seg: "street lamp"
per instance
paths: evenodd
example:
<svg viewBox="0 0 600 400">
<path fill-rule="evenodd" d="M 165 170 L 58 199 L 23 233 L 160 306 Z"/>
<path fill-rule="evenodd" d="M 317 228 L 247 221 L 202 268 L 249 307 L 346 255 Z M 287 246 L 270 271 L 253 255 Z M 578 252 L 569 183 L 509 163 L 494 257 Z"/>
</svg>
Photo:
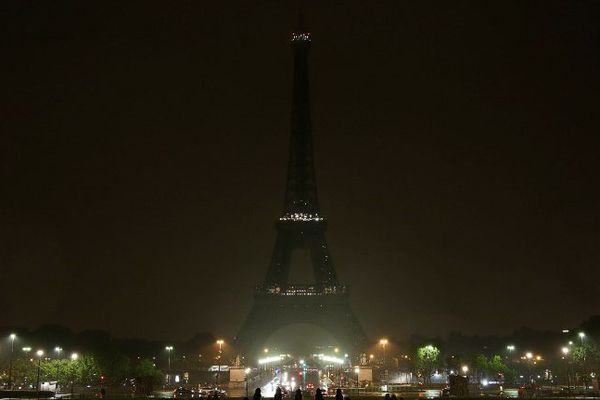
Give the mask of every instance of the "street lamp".
<svg viewBox="0 0 600 400">
<path fill-rule="evenodd" d="M 531 352 L 527 352 L 525 356 L 528 361 L 529 379 L 530 383 L 534 382 L 533 381 L 532 371 L 532 367 L 533 353 Z"/>
<path fill-rule="evenodd" d="M 12 388 L 12 367 L 14 348 L 14 343 L 16 336 L 17 335 L 13 333 L 9 336 L 11 340 L 11 351 L 9 365 L 9 369 L 8 386 L 11 390 Z"/>
<path fill-rule="evenodd" d="M 586 336 L 587 335 L 583 332 L 579 332 L 578 334 L 579 338 L 583 341 L 583 340 Z"/>
<path fill-rule="evenodd" d="M 507 345 L 506 348 L 509 353 L 509 357 L 515 349 L 515 346 L 513 345 Z"/>
<path fill-rule="evenodd" d="M 468 373 L 469 369 L 467 365 L 463 365 L 461 369 L 462 369 L 462 372 L 466 375 Z"/>
<path fill-rule="evenodd" d="M 74 377 L 75 376 L 71 375 L 71 386 L 70 390 L 71 394 L 71 398 L 73 398 L 73 391 L 74 381 Z M 77 352 L 76 354 L 75 352 L 71 354 L 70 358 L 72 361 L 76 361 L 77 360 L 79 356 Z M 71 371 L 75 370 L 73 369 L 75 368 L 71 368 Z"/>
<path fill-rule="evenodd" d="M 385 338 L 381 338 L 379 342 L 382 347 L 382 358 L 383 364 L 385 367 L 385 348 L 388 343 L 388 340 Z"/>
<path fill-rule="evenodd" d="M 567 346 L 561 348 L 561 349 L 563 356 L 565 370 L 565 374 L 567 377 L 567 383 L 570 389 L 570 380 L 571 380 L 568 368 L 568 364 L 567 357 L 570 352 L 570 351 L 569 347 L 565 347 Z"/>
<path fill-rule="evenodd" d="M 167 346 L 166 345 L 165 349 L 168 353 L 168 375 L 167 384 L 170 384 L 171 382 L 171 353 L 173 349 L 173 346 L 169 346 L 171 345 Z"/>
<path fill-rule="evenodd" d="M 60 355 L 63 349 L 61 347 L 57 346 L 56 346 L 54 350 L 57 354 L 56 371 L 57 378 L 56 379 L 57 383 L 56 384 L 56 392 L 58 395 L 59 383 L 59 377 L 60 363 L 58 360 L 60 359 Z"/>
<path fill-rule="evenodd" d="M 40 385 L 39 387 L 40 383 L 39 381 L 40 379 L 40 375 L 41 361 L 44 354 L 44 351 L 42 350 L 38 350 L 36 353 L 38 357 L 38 361 L 37 376 L 36 383 L 37 397 L 39 400 Z"/>
<path fill-rule="evenodd" d="M 251 368 L 247 368 L 244 370 L 245 374 L 245 384 L 246 396 L 247 398 L 249 394 L 248 389 L 248 375 L 251 371 Z"/>
<path fill-rule="evenodd" d="M 218 389 L 218 387 L 220 374 L 221 368 L 221 363 L 222 345 L 224 344 L 224 340 L 220 339 L 216 341 L 216 343 L 219 347 L 218 364 L 218 371 L 216 377 L 216 385 Z"/>
<path fill-rule="evenodd" d="M 354 371 L 356 374 L 356 382 L 357 390 L 357 394 L 358 396 L 360 391 L 359 380 L 359 376 L 360 368 L 358 367 L 357 366 L 354 370 Z"/>
</svg>

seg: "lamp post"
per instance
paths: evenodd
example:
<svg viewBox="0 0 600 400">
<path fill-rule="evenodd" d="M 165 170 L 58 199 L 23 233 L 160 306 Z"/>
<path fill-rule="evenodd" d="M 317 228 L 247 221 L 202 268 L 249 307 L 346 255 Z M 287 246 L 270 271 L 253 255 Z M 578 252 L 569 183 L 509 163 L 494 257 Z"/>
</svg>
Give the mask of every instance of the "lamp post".
<svg viewBox="0 0 600 400">
<path fill-rule="evenodd" d="M 525 356 L 528 361 L 529 377 L 529 382 L 531 383 L 533 382 L 532 373 L 533 352 L 527 352 Z"/>
<path fill-rule="evenodd" d="M 216 377 L 216 385 L 218 389 L 220 375 L 221 367 L 221 363 L 222 345 L 224 344 L 224 340 L 220 339 L 216 341 L 216 342 L 219 347 L 218 354 L 218 369 Z"/>
<path fill-rule="evenodd" d="M 357 396 L 358 396 L 360 391 L 359 380 L 359 375 L 360 369 L 357 365 L 357 367 L 355 367 L 354 371 L 356 374 L 356 378 Z"/>
<path fill-rule="evenodd" d="M 245 374 L 245 386 L 246 396 L 247 398 L 249 394 L 248 385 L 248 375 L 251 371 L 251 368 L 247 368 L 244 370 Z"/>
<path fill-rule="evenodd" d="M 513 345 L 507 345 L 506 348 L 508 353 L 508 357 L 510 361 L 512 358 L 512 353 L 515 349 L 515 346 Z"/>
<path fill-rule="evenodd" d="M 72 372 L 71 379 L 70 391 L 71 393 L 71 398 L 73 398 L 74 390 L 73 391 L 74 383 L 74 379 L 73 372 Z M 78 358 L 78 353 L 72 353 L 70 358 L 73 362 L 77 360 Z M 71 368 L 71 372 L 72 370 L 73 371 L 74 368 Z"/>
<path fill-rule="evenodd" d="M 170 384 L 171 382 L 171 353 L 173 349 L 173 346 L 169 346 L 171 345 L 167 346 L 166 345 L 165 349 L 168 353 L 168 375 L 167 384 Z"/>
<path fill-rule="evenodd" d="M 14 343 L 16 336 L 17 335 L 13 333 L 9 336 L 11 340 L 11 351 L 9 363 L 9 368 L 8 385 L 9 389 L 12 389 L 13 385 L 12 384 L 12 367 L 14 348 Z"/>
<path fill-rule="evenodd" d="M 388 345 L 388 340 L 385 338 L 381 338 L 383 339 L 380 339 L 379 343 L 382 347 L 382 362 L 385 367 L 385 350 L 387 343 Z"/>
<path fill-rule="evenodd" d="M 54 349 L 57 354 L 56 373 L 57 374 L 56 381 L 57 381 L 56 386 L 56 392 L 58 395 L 59 384 L 59 380 L 60 374 L 59 376 L 60 364 L 60 355 L 63 349 L 61 347 L 57 346 Z"/>
<path fill-rule="evenodd" d="M 568 369 L 568 363 L 567 358 L 570 351 L 570 349 L 569 348 L 565 346 L 566 347 L 562 347 L 561 352 L 562 350 L 563 357 L 562 357 L 565 362 L 564 368 L 565 370 L 565 374 L 567 378 L 567 384 L 570 389 L 570 375 Z"/>
<path fill-rule="evenodd" d="M 39 399 L 40 385 L 40 375 L 41 361 L 44 354 L 44 351 L 42 350 L 38 350 L 36 354 L 37 354 L 38 358 L 37 379 L 36 377 L 36 387 L 37 399 Z"/>
</svg>

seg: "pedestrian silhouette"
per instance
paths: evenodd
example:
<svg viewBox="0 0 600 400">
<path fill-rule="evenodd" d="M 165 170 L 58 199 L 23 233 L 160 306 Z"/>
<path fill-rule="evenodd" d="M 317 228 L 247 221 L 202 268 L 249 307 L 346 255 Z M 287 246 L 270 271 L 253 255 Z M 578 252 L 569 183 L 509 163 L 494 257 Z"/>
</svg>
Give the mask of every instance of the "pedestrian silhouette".
<svg viewBox="0 0 600 400">
<path fill-rule="evenodd" d="M 324 400 L 324 398 L 322 392 L 320 388 L 317 388 L 316 391 L 315 396 L 315 400 Z"/>
<path fill-rule="evenodd" d="M 302 392 L 300 388 L 298 388 L 295 393 L 294 400 L 302 400 L 303 398 Z"/>
<path fill-rule="evenodd" d="M 260 388 L 256 388 L 253 396 L 253 400 L 261 400 L 262 396 L 261 395 L 261 390 Z"/>
<path fill-rule="evenodd" d="M 344 398 L 342 392 L 340 388 L 339 387 L 336 391 L 335 400 L 344 400 Z"/>
<path fill-rule="evenodd" d="M 282 391 L 280 387 L 277 387 L 274 397 L 274 400 L 282 400 L 283 398 Z"/>
<path fill-rule="evenodd" d="M 386 400 L 390 400 L 390 394 L 388 393 L 386 393 L 384 397 L 385 399 Z"/>
</svg>

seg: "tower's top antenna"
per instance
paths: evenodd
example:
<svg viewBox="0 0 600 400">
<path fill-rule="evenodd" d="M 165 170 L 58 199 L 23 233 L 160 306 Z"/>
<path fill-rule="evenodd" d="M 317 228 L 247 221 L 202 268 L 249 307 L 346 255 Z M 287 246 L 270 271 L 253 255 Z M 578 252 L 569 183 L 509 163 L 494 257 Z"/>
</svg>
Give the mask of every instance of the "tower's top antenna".
<svg viewBox="0 0 600 400">
<path fill-rule="evenodd" d="M 300 8 L 300 9 L 298 12 L 297 24 L 296 31 L 299 33 L 305 32 L 304 21 L 304 14 L 302 8 Z"/>
<path fill-rule="evenodd" d="M 310 33 L 305 29 L 304 22 L 304 14 L 302 8 L 301 8 L 298 13 L 297 27 L 295 30 L 292 35 L 292 42 L 297 41 L 310 42 Z"/>
</svg>

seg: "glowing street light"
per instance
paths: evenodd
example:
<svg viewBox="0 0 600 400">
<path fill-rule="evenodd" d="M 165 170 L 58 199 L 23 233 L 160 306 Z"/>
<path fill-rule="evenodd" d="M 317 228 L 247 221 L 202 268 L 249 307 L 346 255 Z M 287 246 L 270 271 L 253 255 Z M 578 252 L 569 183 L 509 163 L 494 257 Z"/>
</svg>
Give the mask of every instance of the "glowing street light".
<svg viewBox="0 0 600 400">
<path fill-rule="evenodd" d="M 251 368 L 247 368 L 244 370 L 245 374 L 245 383 L 246 397 L 247 399 L 249 394 L 248 391 L 248 375 L 251 371 Z"/>
<path fill-rule="evenodd" d="M 269 349 L 268 348 L 264 348 L 263 351 L 264 353 L 268 353 L 269 351 Z"/>
<path fill-rule="evenodd" d="M 38 398 L 39 400 L 40 383 L 39 381 L 40 377 L 40 373 L 41 361 L 44 354 L 44 351 L 42 350 L 38 350 L 36 353 L 38 357 L 37 380 L 36 378 L 36 389 L 38 394 Z"/>
<path fill-rule="evenodd" d="M 74 392 L 74 377 L 75 376 L 71 375 L 70 387 L 71 397 L 71 398 L 75 397 L 73 396 Z M 77 360 L 79 357 L 78 353 L 74 352 L 72 354 L 71 352 L 70 358 L 73 362 Z"/>
<path fill-rule="evenodd" d="M 587 335 L 583 332 L 579 332 L 578 335 L 581 340 L 583 340 L 586 336 Z"/>
<path fill-rule="evenodd" d="M 531 352 L 527 352 L 525 356 L 526 356 L 526 358 L 530 360 L 533 359 L 533 353 Z"/>
<path fill-rule="evenodd" d="M 166 346 L 165 349 L 168 353 L 168 375 L 167 384 L 170 384 L 171 382 L 171 352 L 173 351 L 174 347 L 170 345 L 168 346 Z"/>
<path fill-rule="evenodd" d="M 468 373 L 469 369 L 470 368 L 466 365 L 463 365 L 461 369 L 462 369 L 462 372 L 466 375 Z"/>
<path fill-rule="evenodd" d="M 561 352 L 562 350 L 562 352 L 565 356 L 569 354 L 570 350 L 568 347 L 562 347 Z"/>
<path fill-rule="evenodd" d="M 56 393 L 58 394 L 59 387 L 60 369 L 60 364 L 58 361 L 56 364 L 56 376 L 57 374 L 56 381 L 57 381 L 56 386 Z M 61 359 L 60 358 L 60 355 L 63 349 L 61 347 L 57 346 L 54 349 L 54 350 L 57 354 L 57 360 Z"/>
<path fill-rule="evenodd" d="M 385 338 L 381 338 L 383 339 L 380 339 L 379 343 L 382 347 L 382 357 L 383 365 L 385 365 L 385 350 L 387 343 L 388 345 L 388 340 Z"/>
<path fill-rule="evenodd" d="M 219 378 L 221 369 L 221 361 L 222 347 L 224 343 L 224 340 L 220 339 L 216 341 L 216 343 L 219 347 L 218 364 L 218 371 L 216 377 L 216 386 L 218 387 L 219 382 Z"/>
<path fill-rule="evenodd" d="M 359 377 L 360 369 L 357 365 L 357 367 L 355 367 L 354 371 L 356 374 L 356 382 L 357 392 L 359 392 L 360 388 L 359 381 Z"/>
<path fill-rule="evenodd" d="M 12 389 L 12 367 L 14 348 L 14 342 L 16 338 L 16 334 L 12 333 L 11 333 L 9 337 L 11 340 L 11 351 L 9 364 L 9 368 L 8 385 L 9 389 Z"/>
</svg>

